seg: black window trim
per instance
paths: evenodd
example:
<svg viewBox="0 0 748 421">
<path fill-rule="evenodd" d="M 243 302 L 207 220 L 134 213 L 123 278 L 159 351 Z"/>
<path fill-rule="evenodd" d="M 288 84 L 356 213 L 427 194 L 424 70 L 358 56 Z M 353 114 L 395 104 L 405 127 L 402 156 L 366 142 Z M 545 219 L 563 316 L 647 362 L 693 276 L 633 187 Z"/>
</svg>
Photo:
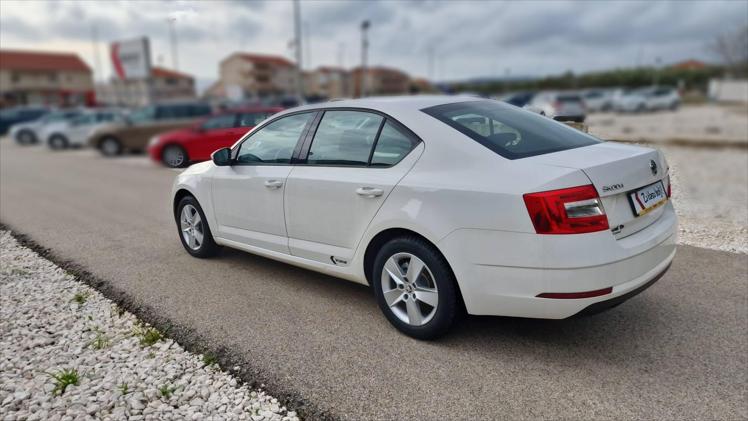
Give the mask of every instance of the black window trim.
<svg viewBox="0 0 748 421">
<path fill-rule="evenodd" d="M 313 130 L 309 130 L 309 132 L 298 157 L 298 161 L 295 165 L 313 167 L 363 168 L 384 169 L 393 167 L 398 164 L 408 156 L 423 140 L 403 124 L 386 113 L 374 109 L 363 107 L 326 107 L 318 109 L 319 113 L 314 122 Z M 308 153 L 310 149 L 313 138 L 316 134 L 317 129 L 324 114 L 326 111 L 355 111 L 376 114 L 383 118 L 377 131 L 366 165 L 317 164 L 311 164 L 307 163 Z M 371 161 L 382 130 L 384 126 L 388 121 L 402 134 L 411 140 L 411 149 L 396 162 L 390 165 L 380 165 L 372 166 Z"/>
<path fill-rule="evenodd" d="M 251 166 L 262 165 L 288 166 L 293 165 L 316 167 L 363 168 L 386 169 L 397 165 L 424 141 L 405 125 L 386 113 L 374 109 L 362 107 L 319 107 L 321 108 L 306 109 L 279 115 L 261 125 L 257 126 L 234 146 L 231 151 L 231 165 Z M 307 164 L 306 160 L 312 141 L 323 115 L 327 111 L 357 111 L 373 113 L 382 116 L 383 120 L 378 131 L 370 153 L 369 161 L 366 166 L 353 165 Z M 308 122 L 298 140 L 291 158 L 290 163 L 240 163 L 236 161 L 241 145 L 248 140 L 256 133 L 268 125 L 282 118 L 305 113 L 315 113 L 314 117 Z M 388 121 L 402 134 L 410 139 L 412 143 L 410 151 L 402 156 L 396 163 L 386 166 L 382 165 L 370 166 L 373 153 L 384 125 Z"/>
</svg>

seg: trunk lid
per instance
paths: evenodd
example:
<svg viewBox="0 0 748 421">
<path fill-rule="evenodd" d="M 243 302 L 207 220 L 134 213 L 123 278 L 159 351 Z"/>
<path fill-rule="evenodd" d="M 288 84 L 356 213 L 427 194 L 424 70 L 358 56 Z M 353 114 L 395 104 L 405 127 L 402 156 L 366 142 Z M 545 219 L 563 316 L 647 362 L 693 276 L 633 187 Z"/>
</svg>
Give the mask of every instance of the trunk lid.
<svg viewBox="0 0 748 421">
<path fill-rule="evenodd" d="M 663 205 L 641 216 L 636 216 L 629 199 L 629 194 L 643 187 L 661 181 L 667 190 L 668 167 L 663 155 L 655 149 L 612 142 L 604 142 L 599 144 L 531 157 L 525 159 L 540 164 L 579 169 L 589 178 L 602 200 L 611 230 L 616 238 L 622 238 L 640 231 L 659 219 L 664 209 Z"/>
</svg>

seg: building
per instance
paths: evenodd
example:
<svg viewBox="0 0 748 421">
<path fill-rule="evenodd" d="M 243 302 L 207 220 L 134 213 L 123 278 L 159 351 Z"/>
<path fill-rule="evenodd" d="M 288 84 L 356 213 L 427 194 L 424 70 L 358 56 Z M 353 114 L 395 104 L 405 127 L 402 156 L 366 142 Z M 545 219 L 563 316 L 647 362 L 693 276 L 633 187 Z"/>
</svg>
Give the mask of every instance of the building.
<svg viewBox="0 0 748 421">
<path fill-rule="evenodd" d="M 304 87 L 305 95 L 309 97 L 317 97 L 331 99 L 348 97 L 352 96 L 350 82 L 350 74 L 344 69 L 339 67 L 321 66 L 314 70 L 304 73 Z"/>
<path fill-rule="evenodd" d="M 154 65 L 151 69 L 151 76 L 147 79 L 141 79 L 127 80 L 113 79 L 110 83 L 96 86 L 97 97 L 99 102 L 110 105 L 133 107 L 139 107 L 154 103 L 196 99 L 195 79 L 190 75 Z"/>
<path fill-rule="evenodd" d="M 680 62 L 676 63 L 670 66 L 672 68 L 682 70 L 701 70 L 707 67 L 707 64 L 703 62 L 698 60 L 691 59 Z"/>
<path fill-rule="evenodd" d="M 367 67 L 365 78 L 361 67 L 354 68 L 351 72 L 352 95 L 356 97 L 361 97 L 362 80 L 366 81 L 366 96 L 407 94 L 410 90 L 410 77 L 405 73 L 396 69 L 379 66 Z"/>
<path fill-rule="evenodd" d="M 95 101 L 92 72 L 88 65 L 78 56 L 73 53 L 61 53 L 7 50 L 0 50 L 0 106 L 39 104 L 62 106 L 93 105 Z"/>
<path fill-rule="evenodd" d="M 283 57 L 279 56 L 243 53 L 235 53 L 221 61 L 219 67 L 220 81 L 208 90 L 207 95 L 211 97 L 218 97 L 220 93 L 225 98 L 233 100 L 253 99 L 293 95 L 296 91 L 296 65 Z"/>
</svg>

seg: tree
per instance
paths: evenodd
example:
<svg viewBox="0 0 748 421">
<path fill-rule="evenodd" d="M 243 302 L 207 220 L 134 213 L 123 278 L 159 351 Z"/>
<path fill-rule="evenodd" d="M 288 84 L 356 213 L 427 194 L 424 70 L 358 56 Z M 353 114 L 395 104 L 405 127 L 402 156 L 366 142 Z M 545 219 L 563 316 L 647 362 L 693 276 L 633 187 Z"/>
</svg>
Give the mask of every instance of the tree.
<svg viewBox="0 0 748 421">
<path fill-rule="evenodd" d="M 725 33 L 718 35 L 710 47 L 713 53 L 717 55 L 722 61 L 725 66 L 729 76 L 748 76 L 748 25 L 741 29 L 734 31 Z"/>
</svg>

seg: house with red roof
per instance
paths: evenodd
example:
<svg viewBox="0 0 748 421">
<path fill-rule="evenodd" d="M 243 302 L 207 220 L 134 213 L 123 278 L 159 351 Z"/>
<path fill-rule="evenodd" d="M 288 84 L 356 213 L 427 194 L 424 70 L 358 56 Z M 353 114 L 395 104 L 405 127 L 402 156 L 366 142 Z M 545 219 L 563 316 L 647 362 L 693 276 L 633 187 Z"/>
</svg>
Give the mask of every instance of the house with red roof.
<svg viewBox="0 0 748 421">
<path fill-rule="evenodd" d="M 95 101 L 92 70 L 76 53 L 27 51 L 17 50 L 0 50 L 0 106 L 13 105 L 42 104 L 60 106 L 93 105 Z"/>
</svg>

